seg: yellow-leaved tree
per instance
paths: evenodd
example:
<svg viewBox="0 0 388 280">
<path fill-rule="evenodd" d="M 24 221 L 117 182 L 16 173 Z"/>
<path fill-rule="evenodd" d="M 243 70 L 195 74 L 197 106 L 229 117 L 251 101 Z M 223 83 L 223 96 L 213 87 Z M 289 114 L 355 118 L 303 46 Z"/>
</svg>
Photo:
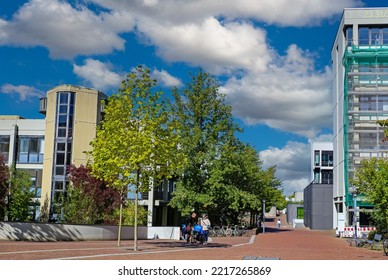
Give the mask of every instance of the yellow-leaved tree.
<svg viewBox="0 0 388 280">
<path fill-rule="evenodd" d="M 171 117 L 168 102 L 162 98 L 163 92 L 155 90 L 156 80 L 152 79 L 149 68 L 139 66 L 129 74 L 128 74 L 117 94 L 110 96 L 105 109 L 105 115 L 100 127 L 98 128 L 96 138 L 91 142 L 92 150 L 89 154 L 91 162 L 93 175 L 104 180 L 109 186 L 119 190 L 121 194 L 118 245 L 120 247 L 122 216 L 122 207 L 127 198 L 127 194 L 130 188 L 135 192 L 134 242 L 134 250 L 138 251 L 137 238 L 137 224 L 138 192 L 148 191 L 153 181 L 170 178 L 183 164 L 185 159 L 179 148 L 180 137 L 177 123 Z"/>
</svg>

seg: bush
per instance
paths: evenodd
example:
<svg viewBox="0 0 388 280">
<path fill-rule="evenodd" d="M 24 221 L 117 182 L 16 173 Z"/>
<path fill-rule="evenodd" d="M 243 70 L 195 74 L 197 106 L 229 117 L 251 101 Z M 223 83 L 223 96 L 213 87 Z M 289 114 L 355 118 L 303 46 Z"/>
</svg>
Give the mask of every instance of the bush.
<svg viewBox="0 0 388 280">
<path fill-rule="evenodd" d="M 368 234 L 367 239 L 369 240 L 373 240 L 374 239 L 374 235 L 379 232 L 376 230 L 371 230 Z"/>
</svg>

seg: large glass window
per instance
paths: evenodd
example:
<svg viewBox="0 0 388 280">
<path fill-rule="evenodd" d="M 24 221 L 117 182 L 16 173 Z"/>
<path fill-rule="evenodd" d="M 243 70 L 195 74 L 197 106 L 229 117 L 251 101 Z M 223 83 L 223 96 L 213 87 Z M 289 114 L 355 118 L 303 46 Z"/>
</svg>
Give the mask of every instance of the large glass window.
<svg viewBox="0 0 388 280">
<path fill-rule="evenodd" d="M 360 46 L 365 45 L 380 45 L 387 44 L 388 42 L 388 28 L 384 26 L 383 27 L 379 26 L 377 27 L 360 27 L 359 30 L 359 44 Z"/>
<path fill-rule="evenodd" d="M 55 215 L 62 215 L 63 210 L 62 208 L 63 198 L 66 193 L 66 186 L 68 182 L 67 168 L 71 163 L 73 127 L 74 117 L 75 93 L 71 92 L 58 92 L 57 95 L 56 125 L 55 129 L 56 133 L 54 155 L 54 162 L 52 182 L 53 182 L 52 187 L 52 210 Z"/>
<path fill-rule="evenodd" d="M 322 166 L 333 166 L 333 152 L 331 151 L 322 151 Z"/>
<path fill-rule="evenodd" d="M 44 140 L 43 136 L 21 136 L 19 137 L 18 146 L 18 150 L 17 163 L 43 163 Z"/>
<path fill-rule="evenodd" d="M 331 170 L 322 170 L 322 184 L 333 184 L 333 171 Z"/>
</svg>

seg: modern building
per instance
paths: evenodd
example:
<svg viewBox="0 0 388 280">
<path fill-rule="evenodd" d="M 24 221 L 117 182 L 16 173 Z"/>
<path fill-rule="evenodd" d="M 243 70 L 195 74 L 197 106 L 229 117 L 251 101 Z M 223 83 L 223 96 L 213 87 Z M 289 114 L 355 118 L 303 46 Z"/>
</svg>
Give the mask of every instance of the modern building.
<svg viewBox="0 0 388 280">
<path fill-rule="evenodd" d="M 349 180 L 354 176 L 356 169 L 360 166 L 361 160 L 374 157 L 387 157 L 388 147 L 388 142 L 383 142 L 384 130 L 377 124 L 378 120 L 387 119 L 388 115 L 388 8 L 360 8 L 358 9 L 345 9 L 338 29 L 332 50 L 333 82 L 333 132 L 334 170 L 333 193 L 335 209 L 334 226 L 338 226 L 338 220 L 345 220 L 345 225 L 352 226 L 353 216 L 353 196 L 356 196 L 356 207 L 360 209 L 358 219 L 359 225 L 368 225 L 367 213 L 372 207 L 365 200 L 362 194 L 356 194 L 355 190 Z"/>
<path fill-rule="evenodd" d="M 0 116 L 0 152 L 8 158 L 8 164 L 16 162 L 16 167 L 29 170 L 36 188 L 36 199 L 37 197 L 35 220 L 39 219 L 40 209 L 49 204 L 50 218 L 54 219 L 62 214 L 61 196 L 65 193 L 69 180 L 67 173 L 67 167 L 71 164 L 78 166 L 87 164 L 87 151 L 91 150 L 90 142 L 95 138 L 97 127 L 105 114 L 102 100 L 108 99 L 105 94 L 92 88 L 70 85 L 60 85 L 48 91 L 46 97 L 40 100 L 40 112 L 45 115 L 45 119 L 37 120 L 29 120 L 16 116 Z M 141 194 L 139 204 L 147 208 L 149 214 L 148 225 L 173 225 L 178 223 L 178 212 L 166 205 L 175 186 L 172 181 L 166 181 L 152 188 L 146 193 Z M 130 194 L 127 199 L 132 199 Z"/>
<path fill-rule="evenodd" d="M 312 142 L 310 146 L 311 148 L 311 163 L 310 168 L 311 166 L 311 181 L 317 184 L 333 184 L 333 163 L 334 165 L 333 156 L 333 142 Z"/>
<path fill-rule="evenodd" d="M 333 142 L 311 142 L 311 172 L 310 183 L 304 190 L 304 224 L 311 229 L 324 230 L 333 228 L 333 147 Z"/>
<path fill-rule="evenodd" d="M 26 170 L 31 175 L 31 190 L 35 195 L 34 201 L 32 204 L 32 215 L 34 218 L 38 218 L 40 214 L 40 204 L 42 180 L 43 168 L 43 160 L 45 141 L 45 121 L 37 119 L 38 120 L 24 119 L 19 116 L 0 116 L 0 152 L 5 158 L 8 165 L 13 165 L 18 169 Z"/>
</svg>

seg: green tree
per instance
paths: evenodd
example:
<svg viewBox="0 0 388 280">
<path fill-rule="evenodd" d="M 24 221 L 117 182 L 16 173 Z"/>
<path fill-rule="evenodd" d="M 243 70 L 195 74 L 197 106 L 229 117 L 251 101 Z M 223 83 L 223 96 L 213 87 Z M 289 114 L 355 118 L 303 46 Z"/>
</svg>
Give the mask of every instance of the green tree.
<svg viewBox="0 0 388 280">
<path fill-rule="evenodd" d="M 227 211 L 229 217 L 233 223 L 238 222 L 238 217 L 247 212 L 258 213 L 262 211 L 263 199 L 267 200 L 267 205 L 274 205 L 282 191 L 277 188 L 282 184 L 275 176 L 276 167 L 272 167 L 266 170 L 262 169 L 262 163 L 255 149 L 247 144 L 240 143 L 232 147 L 226 147 L 220 159 L 216 164 L 218 167 L 214 169 L 218 183 L 221 189 L 215 189 L 214 195 L 216 198 L 217 206 L 214 212 L 215 214 Z M 219 203 L 221 201 L 223 201 L 223 205 Z M 218 207 L 222 205 L 222 209 Z M 226 198 L 224 201 L 222 197 Z M 226 197 L 224 194 L 228 194 Z"/>
<path fill-rule="evenodd" d="M 9 175 L 10 177 L 8 166 L 6 166 L 5 158 L 1 153 L 0 156 L 0 220 L 4 220 L 6 211 L 7 203 L 7 199 L 9 188 Z"/>
<path fill-rule="evenodd" d="M 357 168 L 355 175 L 351 182 L 356 188 L 359 193 L 363 194 L 370 203 L 374 205 L 374 208 L 371 216 L 376 226 L 379 230 L 388 229 L 388 160 L 383 158 L 371 158 L 362 160 L 360 168 Z"/>
<path fill-rule="evenodd" d="M 123 82 L 118 93 L 111 96 L 105 109 L 105 116 L 97 133 L 95 140 L 91 143 L 93 149 L 90 153 L 92 160 L 92 174 L 98 178 L 102 179 L 110 186 L 120 191 L 122 199 L 121 209 L 129 187 L 134 185 L 135 195 L 134 250 L 137 251 L 137 220 L 138 192 L 147 191 L 154 180 L 171 177 L 173 171 L 180 167 L 185 158 L 177 147 L 180 141 L 176 121 L 172 119 L 167 102 L 162 99 L 162 92 L 155 89 L 156 81 L 151 78 L 149 69 L 139 66 L 131 72 Z M 120 245 L 121 223 L 122 218 L 120 214 L 118 245 Z"/>
<path fill-rule="evenodd" d="M 231 107 L 225 103 L 225 95 L 219 92 L 219 86 L 216 80 L 207 73 L 200 71 L 196 76 L 192 75 L 192 81 L 180 90 L 174 89 L 173 93 L 174 99 L 174 115 L 181 125 L 182 139 L 181 146 L 188 159 L 187 164 L 182 172 L 183 175 L 178 182 L 169 205 L 180 210 L 183 215 L 187 215 L 191 211 L 206 211 L 215 222 L 235 222 L 238 216 L 245 211 L 261 209 L 261 201 L 264 196 L 273 199 L 274 193 L 280 183 L 274 176 L 273 170 L 264 171 L 261 166 L 261 162 L 256 151 L 248 145 L 244 144 L 236 138 L 235 134 L 242 131 L 233 120 Z M 222 221 L 218 221 L 220 216 Z"/>
<path fill-rule="evenodd" d="M 197 211 L 202 211 L 215 203 L 212 194 L 212 182 L 210 179 L 211 170 L 214 166 L 214 162 L 219 159 L 220 153 L 226 144 L 235 140 L 234 133 L 239 130 L 238 126 L 234 123 L 231 112 L 231 107 L 225 104 L 225 96 L 219 92 L 219 86 L 215 79 L 205 72 L 200 71 L 196 76 L 192 75 L 192 80 L 182 90 L 174 89 L 173 93 L 174 99 L 174 115 L 179 124 L 182 137 L 181 144 L 181 148 L 186 155 L 188 160 L 170 203 L 171 206 L 180 210 L 183 215 L 187 215 L 193 208 Z"/>
<path fill-rule="evenodd" d="M 9 209 L 8 216 L 10 221 L 19 221 L 23 222 L 31 220 L 31 211 L 30 206 L 32 205 L 32 201 L 34 194 L 30 190 L 32 183 L 31 178 L 27 171 L 19 169 L 12 168 L 11 172 L 10 183 Z"/>
</svg>

